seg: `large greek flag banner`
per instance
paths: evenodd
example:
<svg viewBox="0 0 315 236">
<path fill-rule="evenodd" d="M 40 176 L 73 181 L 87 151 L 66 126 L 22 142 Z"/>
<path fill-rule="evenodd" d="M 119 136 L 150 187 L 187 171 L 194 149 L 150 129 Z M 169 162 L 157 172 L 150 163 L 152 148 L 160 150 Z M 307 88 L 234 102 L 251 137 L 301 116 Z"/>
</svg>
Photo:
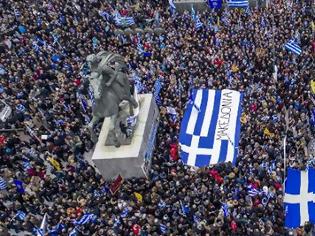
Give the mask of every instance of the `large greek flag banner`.
<svg viewBox="0 0 315 236">
<path fill-rule="evenodd" d="M 188 103 L 181 125 L 180 135 L 179 140 L 181 148 L 181 152 L 180 155 L 183 162 L 191 166 L 203 167 L 222 162 L 231 162 L 235 164 L 238 152 L 238 146 L 240 134 L 240 127 L 241 105 L 243 95 L 240 92 L 231 90 L 217 90 L 199 89 L 193 91 L 191 102 Z"/>
<path fill-rule="evenodd" d="M 287 178 L 285 182 L 284 208 L 285 210 L 285 227 L 292 228 L 296 228 L 302 226 L 307 222 L 315 223 L 315 168 L 310 168 L 305 171 L 301 171 L 296 169 L 288 168 L 287 173 Z"/>
</svg>

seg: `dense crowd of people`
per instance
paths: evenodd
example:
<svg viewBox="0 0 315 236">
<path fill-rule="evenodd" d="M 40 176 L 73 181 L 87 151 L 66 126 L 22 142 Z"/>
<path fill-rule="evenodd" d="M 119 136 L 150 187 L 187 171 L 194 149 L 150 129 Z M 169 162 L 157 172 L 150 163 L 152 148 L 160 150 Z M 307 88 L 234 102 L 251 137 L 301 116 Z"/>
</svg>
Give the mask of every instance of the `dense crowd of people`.
<svg viewBox="0 0 315 236">
<path fill-rule="evenodd" d="M 314 77 L 313 59 L 315 48 L 313 16 L 309 6 L 303 1 L 286 5 L 286 1 L 273 1 L 272 7 L 246 10 L 224 8 L 218 11 L 207 10 L 198 13 L 203 26 L 197 30 L 189 10 L 182 13 L 170 11 L 168 1 L 105 1 L 95 0 L 73 1 L 59 0 L 23 1 L 1 0 L 0 5 L 0 99 L 12 108 L 12 116 L 0 124 L 1 128 L 9 131 L 0 133 L 0 235 L 33 235 L 47 213 L 47 235 L 272 235 L 285 235 L 290 232 L 284 228 L 283 187 L 285 167 L 304 169 L 314 163 L 305 146 L 314 138 L 314 129 L 310 124 L 310 117 L 315 105 L 309 83 Z M 81 69 L 87 55 L 107 50 L 121 54 L 129 64 L 129 79 L 141 84 L 142 93 L 153 92 L 154 83 L 158 78 L 162 82 L 160 110 L 161 115 L 151 172 L 148 179 L 127 179 L 114 196 L 108 190 L 110 185 L 85 158 L 85 154 L 94 148 L 86 125 L 91 118 L 91 108 L 88 95 L 88 84 Z M 179 158 L 178 136 L 180 124 L 191 88 L 232 89 L 244 92 L 241 136 L 236 167 L 226 163 L 198 169 L 184 165 Z M 119 11 L 120 15 L 133 17 L 135 22 L 128 34 L 115 24 L 113 17 L 115 11 Z M 298 56 L 284 49 L 284 44 L 293 37 L 301 47 L 303 52 Z M 299 236 L 310 232 L 311 226 L 307 225 L 294 232 Z M 288 163 L 284 163 L 283 139 L 286 135 L 287 139 L 286 150 Z M 168 114 L 167 107 L 176 108 L 177 119 Z M 84 107 L 79 97 L 82 93 L 89 105 Z M 89 215 L 93 216 L 83 223 L 82 218 Z"/>
</svg>

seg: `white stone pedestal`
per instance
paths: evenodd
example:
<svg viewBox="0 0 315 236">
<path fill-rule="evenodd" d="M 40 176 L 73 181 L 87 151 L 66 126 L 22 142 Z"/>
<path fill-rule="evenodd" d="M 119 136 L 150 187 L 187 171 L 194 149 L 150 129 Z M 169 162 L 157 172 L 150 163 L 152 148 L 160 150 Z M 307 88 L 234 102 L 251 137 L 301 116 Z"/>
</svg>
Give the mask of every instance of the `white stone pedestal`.
<svg viewBox="0 0 315 236">
<path fill-rule="evenodd" d="M 119 174 L 124 178 L 139 177 L 146 177 L 151 165 L 151 160 L 155 143 L 155 138 L 159 120 L 159 111 L 152 94 L 139 94 L 140 109 L 137 127 L 135 131 L 130 145 L 123 145 L 118 148 L 114 146 L 104 146 L 109 129 L 110 119 L 106 118 L 103 123 L 102 127 L 92 158 L 92 160 L 104 178 L 108 180 L 111 179 Z"/>
</svg>

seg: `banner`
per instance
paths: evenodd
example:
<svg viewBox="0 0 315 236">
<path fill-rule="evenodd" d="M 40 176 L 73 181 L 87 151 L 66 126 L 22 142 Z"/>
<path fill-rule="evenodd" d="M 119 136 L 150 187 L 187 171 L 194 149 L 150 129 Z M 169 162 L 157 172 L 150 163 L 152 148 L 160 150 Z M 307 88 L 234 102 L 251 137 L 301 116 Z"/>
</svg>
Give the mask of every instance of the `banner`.
<svg viewBox="0 0 315 236">
<path fill-rule="evenodd" d="M 203 167 L 222 162 L 231 162 L 235 164 L 238 152 L 238 146 L 240 134 L 240 125 L 241 109 L 242 93 L 231 90 L 214 90 L 200 89 L 198 90 L 193 90 L 192 95 L 191 102 L 187 105 L 181 125 L 180 135 L 179 140 L 181 148 L 181 152 L 180 155 L 183 162 L 191 166 Z"/>
</svg>

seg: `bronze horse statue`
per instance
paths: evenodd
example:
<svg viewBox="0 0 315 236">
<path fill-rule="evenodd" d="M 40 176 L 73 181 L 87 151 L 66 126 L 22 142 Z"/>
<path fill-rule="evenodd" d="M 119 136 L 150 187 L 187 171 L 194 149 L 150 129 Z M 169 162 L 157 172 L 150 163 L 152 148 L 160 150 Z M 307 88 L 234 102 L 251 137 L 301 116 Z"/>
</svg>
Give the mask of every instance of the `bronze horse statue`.
<svg viewBox="0 0 315 236">
<path fill-rule="evenodd" d="M 118 136 L 120 130 L 118 123 L 122 102 L 127 101 L 129 104 L 129 116 L 133 116 L 133 109 L 138 107 L 138 104 L 131 93 L 131 86 L 127 76 L 124 72 L 127 67 L 123 57 L 115 53 L 104 51 L 87 56 L 87 61 L 90 71 L 89 79 L 90 85 L 94 94 L 94 103 L 92 109 L 92 113 L 93 117 L 88 126 L 93 141 L 96 142 L 97 138 L 93 129 L 94 125 L 98 123 L 101 118 L 111 117 L 111 129 L 109 133 L 114 144 L 117 148 L 121 145 Z"/>
</svg>

